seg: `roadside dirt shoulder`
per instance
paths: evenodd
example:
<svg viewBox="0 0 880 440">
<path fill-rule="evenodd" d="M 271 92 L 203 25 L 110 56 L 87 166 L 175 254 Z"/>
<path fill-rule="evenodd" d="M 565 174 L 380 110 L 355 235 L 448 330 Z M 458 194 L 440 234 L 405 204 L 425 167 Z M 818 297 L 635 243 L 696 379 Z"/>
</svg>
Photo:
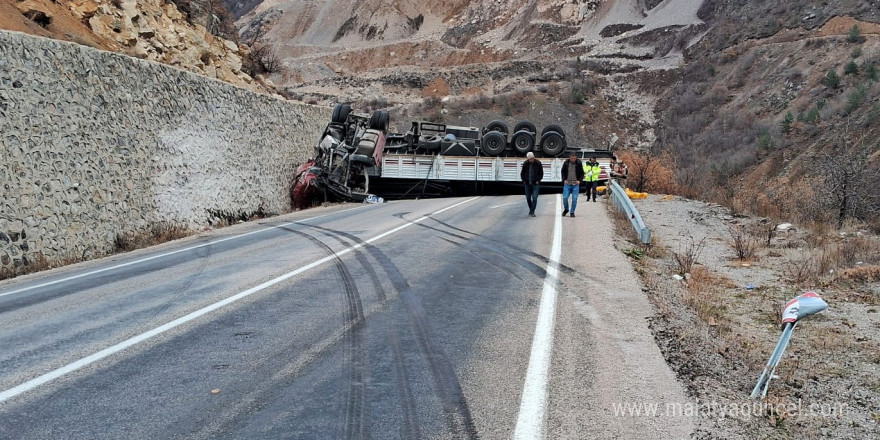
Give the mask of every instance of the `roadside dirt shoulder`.
<svg viewBox="0 0 880 440">
<path fill-rule="evenodd" d="M 567 408 L 581 408 L 578 419 L 551 419 L 549 430 L 553 438 L 587 437 L 598 439 L 689 439 L 694 427 L 693 418 L 676 409 L 693 405 L 684 387 L 666 363 L 652 336 L 647 320 L 654 313 L 651 304 L 642 292 L 639 277 L 624 255 L 614 251 L 614 226 L 611 216 L 602 203 L 589 202 L 582 195 L 577 208 L 577 218 L 562 218 L 564 248 L 562 260 L 566 266 L 561 273 L 557 328 L 583 328 L 590 347 L 584 348 L 584 338 L 560 336 L 554 356 L 554 377 L 564 377 L 564 371 L 578 371 L 576 383 L 584 388 L 576 401 L 552 400 L 550 414 L 565 414 Z M 557 387 L 572 387 L 572 382 L 554 382 Z M 551 391 L 550 396 L 567 395 L 571 393 Z M 560 324 L 567 321 L 580 323 L 573 326 Z"/>
<path fill-rule="evenodd" d="M 634 203 L 652 232 L 653 245 L 646 250 L 638 245 L 627 219 L 618 216 L 616 245 L 621 252 L 632 257 L 656 313 L 650 318 L 650 328 L 666 359 L 696 403 L 692 409 L 696 419 L 695 438 L 751 439 L 756 438 L 876 438 L 880 432 L 880 325 L 878 279 L 880 257 L 877 237 L 859 230 L 812 233 L 787 224 L 782 227 L 766 219 L 733 214 L 725 207 L 677 197 L 652 195 Z M 829 309 L 800 323 L 771 384 L 767 398 L 759 402 L 748 397 L 780 334 L 780 312 L 786 301 L 807 291 L 815 291 L 829 303 Z M 748 258 L 737 256 L 747 250 Z"/>
</svg>

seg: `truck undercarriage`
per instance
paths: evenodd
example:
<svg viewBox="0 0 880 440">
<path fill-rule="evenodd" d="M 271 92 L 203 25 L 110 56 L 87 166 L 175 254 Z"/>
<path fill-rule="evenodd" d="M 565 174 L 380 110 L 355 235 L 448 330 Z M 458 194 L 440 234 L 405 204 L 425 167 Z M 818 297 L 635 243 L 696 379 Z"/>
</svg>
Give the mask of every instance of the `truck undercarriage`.
<svg viewBox="0 0 880 440">
<path fill-rule="evenodd" d="M 371 178 L 374 187 L 381 182 L 383 190 L 396 197 L 414 197 L 449 194 L 462 187 L 467 188 L 467 180 L 476 188 L 479 180 L 481 184 L 498 183 L 500 187 L 519 183 L 518 164 L 530 151 L 538 158 L 544 158 L 544 166 L 548 167 L 548 158 L 555 158 L 576 150 L 583 158 L 583 150 L 568 149 L 564 131 L 559 125 L 547 125 L 539 134 L 535 125 L 527 121 L 518 122 L 510 135 L 506 123 L 495 120 L 482 128 L 413 121 L 407 133 L 388 133 L 389 115 L 387 111 L 376 111 L 371 114 L 353 113 L 349 104 L 337 104 L 333 110 L 331 121 L 324 129 L 315 148 L 315 156 L 298 168 L 291 189 L 292 206 L 302 209 L 327 201 L 365 201 L 371 196 Z M 394 170 L 382 170 L 385 157 L 393 160 Z"/>
</svg>

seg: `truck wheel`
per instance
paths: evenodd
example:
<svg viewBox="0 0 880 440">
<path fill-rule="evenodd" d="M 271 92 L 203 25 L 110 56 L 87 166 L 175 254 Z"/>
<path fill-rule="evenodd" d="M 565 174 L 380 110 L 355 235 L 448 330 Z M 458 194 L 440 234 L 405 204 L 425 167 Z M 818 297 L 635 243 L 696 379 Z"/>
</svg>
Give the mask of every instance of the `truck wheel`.
<svg viewBox="0 0 880 440">
<path fill-rule="evenodd" d="M 526 153 L 533 150 L 535 143 L 534 132 L 530 132 L 526 130 L 522 130 L 514 133 L 511 142 L 516 151 L 522 153 Z"/>
<path fill-rule="evenodd" d="M 549 132 L 555 132 L 557 133 L 564 138 L 565 136 L 564 130 L 563 130 L 561 126 L 553 124 L 547 126 L 545 126 L 541 132 L 542 136 L 545 134 Z"/>
<path fill-rule="evenodd" d="M 506 136 L 508 132 L 508 127 L 505 122 L 498 120 L 494 120 L 487 125 L 485 129 L 486 132 L 490 132 L 494 131 L 502 133 Z"/>
<path fill-rule="evenodd" d="M 536 127 L 534 124 L 528 121 L 521 121 L 515 125 L 514 132 L 515 133 L 524 130 L 528 131 L 532 133 L 536 133 L 537 132 Z"/>
<path fill-rule="evenodd" d="M 344 123 L 348 117 L 351 110 L 350 104 L 345 103 L 335 104 L 330 122 L 337 123 Z"/>
<path fill-rule="evenodd" d="M 383 134 L 387 133 L 389 126 L 390 118 L 389 113 L 390 112 L 382 110 L 381 113 L 380 120 Z"/>
<path fill-rule="evenodd" d="M 541 150 L 548 156 L 555 157 L 564 152 L 566 147 L 566 142 L 564 137 L 557 132 L 551 131 L 544 134 L 541 139 Z"/>
<path fill-rule="evenodd" d="M 378 130 L 383 132 L 383 133 L 387 132 L 389 120 L 389 115 L 387 111 L 374 111 L 371 116 L 369 126 L 372 129 Z"/>
<path fill-rule="evenodd" d="M 483 136 L 481 146 L 483 152 L 487 155 L 492 156 L 496 156 L 502 153 L 506 146 L 506 136 L 498 131 L 490 131 Z"/>
</svg>

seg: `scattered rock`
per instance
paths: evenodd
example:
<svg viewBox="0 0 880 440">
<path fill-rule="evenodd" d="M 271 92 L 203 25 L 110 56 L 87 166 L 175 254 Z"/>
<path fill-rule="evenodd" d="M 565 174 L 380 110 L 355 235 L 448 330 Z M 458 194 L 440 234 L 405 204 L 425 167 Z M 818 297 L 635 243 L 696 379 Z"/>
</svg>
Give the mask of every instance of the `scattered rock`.
<svg viewBox="0 0 880 440">
<path fill-rule="evenodd" d="M 776 231 L 783 232 L 787 232 L 793 228 L 793 225 L 790 223 L 783 223 L 776 226 Z"/>
</svg>

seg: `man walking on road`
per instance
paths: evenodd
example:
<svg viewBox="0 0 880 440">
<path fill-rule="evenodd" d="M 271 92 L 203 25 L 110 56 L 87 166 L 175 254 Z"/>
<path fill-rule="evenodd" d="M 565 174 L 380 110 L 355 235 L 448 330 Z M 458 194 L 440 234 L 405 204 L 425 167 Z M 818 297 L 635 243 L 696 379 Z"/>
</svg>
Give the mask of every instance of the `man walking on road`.
<svg viewBox="0 0 880 440">
<path fill-rule="evenodd" d="M 575 213 L 579 191 L 580 181 L 584 180 L 584 171 L 582 163 L 577 157 L 576 153 L 571 153 L 569 160 L 563 163 L 561 171 L 561 177 L 564 183 L 563 190 L 563 209 L 562 217 L 569 213 L 569 195 L 571 195 L 571 208 L 570 213 L 571 217 L 575 217 Z"/>
<path fill-rule="evenodd" d="M 523 164 L 521 171 L 521 179 L 525 187 L 525 192 L 527 201 L 529 208 L 529 216 L 535 217 L 535 210 L 537 206 L 537 201 L 540 189 L 540 183 L 543 178 L 543 167 L 541 162 L 537 160 L 532 152 L 527 152 L 527 159 Z"/>
<path fill-rule="evenodd" d="M 601 169 L 599 164 L 595 158 L 589 158 L 584 166 L 584 169 L 586 177 L 586 193 L 588 202 L 592 196 L 592 202 L 596 202 L 597 192 L 597 186 Z"/>
</svg>

